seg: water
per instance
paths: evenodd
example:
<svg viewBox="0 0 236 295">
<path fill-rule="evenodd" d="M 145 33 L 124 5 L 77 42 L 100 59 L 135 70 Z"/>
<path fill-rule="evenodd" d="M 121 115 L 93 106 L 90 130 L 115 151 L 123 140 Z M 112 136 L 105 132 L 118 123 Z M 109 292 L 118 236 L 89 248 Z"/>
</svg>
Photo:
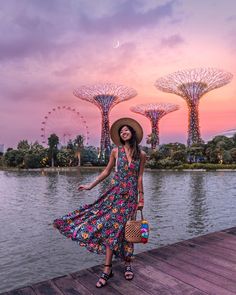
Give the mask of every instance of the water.
<svg viewBox="0 0 236 295">
<path fill-rule="evenodd" d="M 6 291 L 83 269 L 103 262 L 103 256 L 93 254 L 58 233 L 51 224 L 54 219 L 65 214 L 83 204 L 92 202 L 106 189 L 106 181 L 100 184 L 91 191 L 81 192 L 77 191 L 78 184 L 90 182 L 99 174 L 99 170 L 90 170 L 92 171 L 49 173 L 45 175 L 38 172 L 0 172 L 0 293 Z M 135 253 L 173 243 L 210 232 L 216 231 L 231 227 L 236 225 L 236 172 L 170 172 L 146 171 L 144 177 L 145 204 L 144 215 L 150 222 L 151 231 L 149 243 L 145 245 L 135 245 Z"/>
</svg>

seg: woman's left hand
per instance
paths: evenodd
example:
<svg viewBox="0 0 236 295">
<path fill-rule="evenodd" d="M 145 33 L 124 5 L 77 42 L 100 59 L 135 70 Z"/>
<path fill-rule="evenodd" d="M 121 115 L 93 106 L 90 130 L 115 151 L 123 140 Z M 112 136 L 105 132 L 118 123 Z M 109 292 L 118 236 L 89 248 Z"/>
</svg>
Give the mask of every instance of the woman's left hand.
<svg viewBox="0 0 236 295">
<path fill-rule="evenodd" d="M 92 189 L 92 185 L 90 184 L 86 184 L 88 185 L 80 185 L 78 188 L 79 191 L 86 190 L 91 190 Z"/>
</svg>

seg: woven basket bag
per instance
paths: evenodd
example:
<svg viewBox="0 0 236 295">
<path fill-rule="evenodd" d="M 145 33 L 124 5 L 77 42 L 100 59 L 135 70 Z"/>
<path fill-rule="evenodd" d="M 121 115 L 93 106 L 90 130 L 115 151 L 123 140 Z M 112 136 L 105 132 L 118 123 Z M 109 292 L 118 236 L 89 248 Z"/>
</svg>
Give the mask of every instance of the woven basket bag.
<svg viewBox="0 0 236 295">
<path fill-rule="evenodd" d="M 143 216 L 142 210 L 138 210 L 141 212 L 141 220 L 136 220 L 137 216 L 137 210 L 136 213 L 134 215 L 134 219 L 130 220 L 127 221 L 125 228 L 125 238 L 128 242 L 137 243 L 143 243 L 143 239 L 141 229 L 143 223 L 144 221 L 147 225 L 148 224 L 147 220 L 144 219 Z"/>
</svg>

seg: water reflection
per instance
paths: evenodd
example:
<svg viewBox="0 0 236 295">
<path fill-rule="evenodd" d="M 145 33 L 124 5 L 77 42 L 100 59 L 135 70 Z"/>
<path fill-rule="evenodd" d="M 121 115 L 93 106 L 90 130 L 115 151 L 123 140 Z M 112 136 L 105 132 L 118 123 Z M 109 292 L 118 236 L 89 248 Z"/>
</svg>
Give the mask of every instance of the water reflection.
<svg viewBox="0 0 236 295">
<path fill-rule="evenodd" d="M 77 192 L 78 185 L 91 182 L 101 173 L 102 169 L 94 169 L 69 172 L 51 173 L 45 174 L 30 172 L 0 172 L 0 248 L 0 276 L 1 280 L 0 293 L 18 287 L 80 270 L 102 262 L 103 256 L 92 254 L 59 234 L 50 224 L 54 219 L 67 213 L 86 203 L 93 203 L 107 188 L 109 178 L 90 191 Z M 145 197 L 144 216 L 148 219 L 151 228 L 149 244 L 143 245 L 135 245 L 135 252 L 144 251 L 164 245 L 187 239 L 193 236 L 234 226 L 236 222 L 236 204 L 235 200 L 236 188 L 234 180 L 236 173 L 201 172 L 145 171 L 144 176 L 144 187 Z"/>
<path fill-rule="evenodd" d="M 56 173 L 49 173 L 46 178 L 47 182 L 47 190 L 48 194 L 46 195 L 52 196 L 52 197 L 56 195 L 58 192 L 58 187 L 59 175 L 56 171 Z"/>
<path fill-rule="evenodd" d="M 147 178 L 145 174 L 144 181 L 145 202 L 145 207 L 150 208 L 151 213 L 152 211 L 152 215 L 157 222 L 157 219 L 162 217 L 161 215 L 162 201 L 163 203 L 162 192 L 163 188 L 164 190 L 163 183 L 163 178 L 165 177 L 164 174 L 160 174 L 156 172 L 153 171 L 147 175 L 149 176 Z"/>
<path fill-rule="evenodd" d="M 193 234 L 198 235 L 202 234 L 207 226 L 209 221 L 208 214 L 208 209 L 206 199 L 206 192 L 205 181 L 206 175 L 203 171 L 203 173 L 196 172 L 191 174 L 190 181 L 190 195 L 189 218 L 189 224 L 187 225 L 188 231 L 189 233 Z"/>
</svg>

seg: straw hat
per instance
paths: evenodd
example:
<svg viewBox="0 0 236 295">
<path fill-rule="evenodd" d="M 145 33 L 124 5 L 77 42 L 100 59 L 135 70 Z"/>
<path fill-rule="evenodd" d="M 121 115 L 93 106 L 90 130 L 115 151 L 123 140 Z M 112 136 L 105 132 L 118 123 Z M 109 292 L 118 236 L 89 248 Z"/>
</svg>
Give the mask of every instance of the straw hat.
<svg viewBox="0 0 236 295">
<path fill-rule="evenodd" d="M 126 125 L 130 126 L 131 127 L 135 130 L 137 138 L 137 142 L 140 143 L 143 137 L 143 130 L 140 124 L 135 120 L 131 118 L 121 118 L 119 119 L 113 123 L 110 129 L 110 133 L 112 141 L 117 145 L 121 145 L 122 144 L 118 133 L 120 127 Z"/>
</svg>

